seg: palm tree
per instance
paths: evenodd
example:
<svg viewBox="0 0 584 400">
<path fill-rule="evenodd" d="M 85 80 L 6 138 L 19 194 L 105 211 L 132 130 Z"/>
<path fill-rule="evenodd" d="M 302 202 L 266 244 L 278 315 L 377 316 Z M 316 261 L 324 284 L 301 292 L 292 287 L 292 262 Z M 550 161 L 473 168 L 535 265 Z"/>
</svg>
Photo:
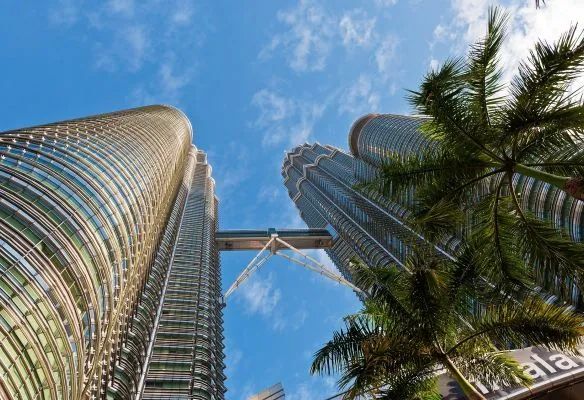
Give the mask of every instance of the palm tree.
<svg viewBox="0 0 584 400">
<path fill-rule="evenodd" d="M 449 60 L 437 70 L 427 73 L 418 91 L 411 92 L 410 101 L 418 112 L 429 117 L 421 130 L 432 142 L 432 147 L 421 154 L 405 156 L 391 155 L 381 169 L 378 178 L 367 185 L 390 197 L 398 197 L 412 192 L 415 199 L 411 221 L 431 237 L 449 232 L 469 220 L 474 225 L 466 230 L 468 238 L 485 257 L 489 257 L 506 284 L 524 284 L 532 270 L 526 270 L 526 265 L 539 267 L 535 273 L 553 276 L 558 282 L 579 281 L 584 270 L 584 245 L 573 243 L 565 233 L 553 227 L 549 222 L 538 219 L 522 206 L 521 196 L 514 182 L 518 176 L 530 177 L 545 182 L 579 200 L 584 199 L 584 109 L 579 90 L 572 91 L 574 82 L 584 70 L 584 37 L 572 26 L 556 43 L 538 42 L 526 62 L 521 63 L 518 74 L 507 87 L 502 83 L 499 56 L 505 37 L 507 16 L 495 7 L 489 10 L 487 34 L 485 38 L 471 47 L 468 59 Z M 562 285 L 565 298 L 570 284 Z"/>
<path fill-rule="evenodd" d="M 316 353 L 311 369 L 312 374 L 341 374 L 338 384 L 342 388 L 349 388 L 344 398 L 353 399 L 357 396 L 390 399 L 424 399 L 439 398 L 435 386 L 436 372 L 444 367 L 469 399 L 485 399 L 471 382 L 478 381 L 488 385 L 527 385 L 532 381 L 504 350 L 510 344 L 528 344 L 563 350 L 572 350 L 579 344 L 584 318 L 562 307 L 546 303 L 545 299 L 536 296 L 523 299 L 521 303 L 503 300 L 488 302 L 479 314 L 471 308 L 470 298 L 480 298 L 484 281 L 479 278 L 485 263 L 479 260 L 452 263 L 423 255 L 410 257 L 406 264 L 407 270 L 392 268 L 371 268 L 355 265 L 356 282 L 369 293 L 362 311 L 345 319 L 345 329 L 335 332 L 331 341 Z"/>
</svg>

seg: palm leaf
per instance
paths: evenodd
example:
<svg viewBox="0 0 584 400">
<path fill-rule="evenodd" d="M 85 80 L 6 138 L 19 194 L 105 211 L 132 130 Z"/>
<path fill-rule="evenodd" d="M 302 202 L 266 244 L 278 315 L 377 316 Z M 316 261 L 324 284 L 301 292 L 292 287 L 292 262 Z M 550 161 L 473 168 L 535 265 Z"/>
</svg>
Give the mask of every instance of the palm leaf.
<svg viewBox="0 0 584 400">
<path fill-rule="evenodd" d="M 521 257 L 521 250 L 517 242 L 517 238 L 513 233 L 515 218 L 509 197 L 502 196 L 501 193 L 504 181 L 501 181 L 494 193 L 487 196 L 473 208 L 473 224 L 469 241 L 471 245 L 467 250 L 476 252 L 475 259 L 480 258 L 488 268 L 484 269 L 482 273 L 486 280 L 500 289 L 511 293 L 531 287 L 532 280 L 530 272 L 525 262 Z"/>
<path fill-rule="evenodd" d="M 570 287 L 564 283 L 569 279 L 575 280 L 576 283 L 581 283 L 581 279 L 584 268 L 584 243 L 574 243 L 565 232 L 555 228 L 549 223 L 543 222 L 522 208 L 514 189 L 510 192 L 515 206 L 515 221 L 510 231 L 517 239 L 518 245 L 526 262 L 543 271 L 547 278 L 543 281 L 549 285 L 544 289 L 557 291 L 557 281 L 562 282 L 559 286 L 561 297 L 571 299 Z"/>
<path fill-rule="evenodd" d="M 488 386 L 493 387 L 496 385 L 505 387 L 514 386 L 519 384 L 527 386 L 532 383 L 532 378 L 527 374 L 519 363 L 511 357 L 511 355 L 507 352 L 492 351 L 480 354 L 475 348 L 473 354 L 466 357 L 460 357 L 454 360 L 456 364 L 464 375 L 475 381 L 480 382 Z"/>
<path fill-rule="evenodd" d="M 529 57 L 529 61 L 521 64 L 519 68 L 519 75 L 511 82 L 511 98 L 509 102 L 506 123 L 507 131 L 516 136 L 545 121 L 547 114 L 550 110 L 561 109 L 572 102 L 573 96 L 567 95 L 570 84 L 583 73 L 581 66 L 584 61 L 584 36 L 576 33 L 576 26 L 572 26 L 556 43 L 552 44 L 542 41 L 538 42 Z"/>
<path fill-rule="evenodd" d="M 528 344 L 534 346 L 539 346 L 562 351 L 573 351 L 581 342 L 581 336 L 583 332 L 584 317 L 575 313 L 568 307 L 561 307 L 553 304 L 538 296 L 532 296 L 519 303 L 513 301 L 489 307 L 485 313 L 469 321 L 473 329 L 471 333 L 448 352 L 454 352 L 468 342 L 485 338 L 502 347 L 506 347 L 510 344 L 517 346 Z"/>
<path fill-rule="evenodd" d="M 315 357 L 311 366 L 311 374 L 331 374 L 341 372 L 345 370 L 346 366 L 358 360 L 363 358 L 363 354 L 362 343 L 369 338 L 378 335 L 363 318 L 350 318 L 345 321 L 347 329 L 334 332 L 333 337 L 325 346 L 315 353 Z"/>
<path fill-rule="evenodd" d="M 497 115 L 504 102 L 504 98 L 501 93 L 504 86 L 500 83 L 502 72 L 498 64 L 498 57 L 504 40 L 508 16 L 496 8 L 489 8 L 487 34 L 485 38 L 472 46 L 468 58 L 468 65 L 465 79 L 468 85 L 468 95 L 469 108 L 485 132 L 491 131 L 493 118 Z M 494 123 L 498 123 L 496 117 Z"/>
</svg>

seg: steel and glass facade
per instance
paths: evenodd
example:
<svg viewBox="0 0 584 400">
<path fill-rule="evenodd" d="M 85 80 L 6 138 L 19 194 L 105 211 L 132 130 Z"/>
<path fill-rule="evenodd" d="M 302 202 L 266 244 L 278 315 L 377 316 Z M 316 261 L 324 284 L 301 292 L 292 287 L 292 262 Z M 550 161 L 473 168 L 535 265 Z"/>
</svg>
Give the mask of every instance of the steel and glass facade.
<svg viewBox="0 0 584 400">
<path fill-rule="evenodd" d="M 357 184 L 374 179 L 387 156 L 391 154 L 407 155 L 437 145 L 425 138 L 419 129 L 425 118 L 412 116 L 369 114 L 357 120 L 352 127 L 349 134 L 350 155 L 330 146 L 304 144 L 293 149 L 286 155 L 282 170 L 285 185 L 302 218 L 310 228 L 332 227 L 338 235 L 338 239 L 328 253 L 332 260 L 346 277 L 350 279 L 349 260 L 354 257 L 359 258 L 369 265 L 402 264 L 414 243 L 424 241 L 416 232 L 403 223 L 413 193 L 405 191 L 402 202 L 397 203 L 381 198 L 378 194 L 355 189 Z M 566 229 L 574 240 L 582 240 L 584 236 L 584 202 L 577 201 L 546 183 L 516 175 L 514 183 L 521 194 L 522 205 L 538 216 L 551 219 L 555 225 Z M 444 238 L 440 247 L 436 246 L 436 251 L 448 257 L 455 253 L 459 240 L 454 232 L 451 237 Z M 578 303 L 579 294 L 574 286 L 572 302 Z M 542 283 L 555 278 L 539 276 Z"/>
<path fill-rule="evenodd" d="M 285 186 L 300 212 L 302 218 L 310 228 L 327 228 L 335 233 L 336 237 L 332 248 L 326 250 L 331 259 L 345 278 L 350 280 L 351 276 L 349 264 L 352 259 L 359 259 L 370 265 L 386 265 L 395 264 L 402 265 L 410 249 L 410 244 L 423 239 L 401 221 L 405 210 L 397 205 L 390 207 L 380 203 L 375 197 L 354 189 L 359 182 L 355 172 L 361 161 L 331 146 L 323 146 L 317 143 L 312 145 L 305 144 L 294 149 L 286 155 L 282 170 Z"/>
<path fill-rule="evenodd" d="M 218 257 L 214 245 L 216 206 L 213 184 L 204 154 L 192 146 L 192 130 L 188 119 L 178 110 L 163 105 L 141 108 L 0 133 L 0 398 L 28 399 L 135 398 L 142 382 L 145 394 L 150 386 L 150 374 L 163 346 L 156 345 L 165 332 L 157 327 L 175 314 L 182 324 L 194 327 L 190 339 L 188 395 L 157 397 L 223 399 L 223 361 Z M 183 267 L 198 278 L 190 280 L 185 303 L 196 293 L 195 313 L 182 313 L 171 305 L 171 299 L 181 297 L 170 290 L 177 284 L 187 284 L 179 276 Z M 174 363 L 159 368 L 174 368 Z"/>
<path fill-rule="evenodd" d="M 258 393 L 247 398 L 247 400 L 284 400 L 285 396 L 284 389 L 281 383 L 278 383 Z"/>
</svg>

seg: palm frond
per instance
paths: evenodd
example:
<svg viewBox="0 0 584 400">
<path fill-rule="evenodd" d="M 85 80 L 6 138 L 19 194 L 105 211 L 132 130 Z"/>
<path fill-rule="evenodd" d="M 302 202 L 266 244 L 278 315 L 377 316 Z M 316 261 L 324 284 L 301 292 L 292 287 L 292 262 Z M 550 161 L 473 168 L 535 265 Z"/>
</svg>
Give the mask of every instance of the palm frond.
<svg viewBox="0 0 584 400">
<path fill-rule="evenodd" d="M 414 369 L 405 369 L 398 374 L 391 376 L 386 387 L 382 388 L 376 399 L 391 400 L 438 400 L 442 399 L 437 387 L 437 381 L 433 369 L 426 368 L 422 370 Z"/>
<path fill-rule="evenodd" d="M 473 315 L 477 313 L 477 308 L 481 304 L 489 304 L 497 302 L 504 301 L 496 286 L 489 282 L 485 277 L 491 277 L 498 274 L 491 272 L 493 265 L 487 258 L 486 260 L 480 250 L 482 246 L 471 242 L 466 242 L 461 246 L 455 260 L 447 264 L 449 269 L 448 274 L 450 277 L 448 284 L 446 297 L 449 299 L 449 310 L 464 318 L 466 315 Z"/>
<path fill-rule="evenodd" d="M 546 276 L 545 282 L 550 285 L 544 289 L 555 290 L 556 281 L 565 282 L 570 279 L 579 285 L 581 282 L 582 273 L 584 270 L 584 243 L 574 243 L 565 232 L 555 228 L 549 223 L 544 222 L 538 219 L 527 210 L 523 210 L 514 188 L 510 192 L 515 206 L 515 222 L 510 232 L 515 235 L 520 249 L 526 262 L 543 271 Z M 570 299 L 572 293 L 560 293 L 561 297 Z M 570 289 L 568 285 L 559 285 L 562 292 Z"/>
<path fill-rule="evenodd" d="M 518 346 L 528 344 L 534 346 L 541 346 L 562 351 L 570 351 L 575 349 L 582 341 L 584 317 L 571 311 L 569 307 L 561 307 L 553 304 L 538 296 L 533 296 L 519 303 L 514 302 L 488 307 L 485 313 L 468 322 L 473 326 L 473 333 L 461 340 L 458 345 L 450 350 L 454 352 L 464 343 L 485 337 L 499 346 L 505 347 L 511 344 Z"/>
<path fill-rule="evenodd" d="M 463 225 L 467 217 L 467 209 L 482 199 L 488 191 L 490 181 L 497 179 L 497 175 L 501 175 L 501 169 L 488 168 L 490 169 L 460 171 L 456 174 L 446 175 L 441 180 L 437 180 L 422 187 L 418 188 L 412 210 L 404 219 L 410 225 L 416 228 L 426 237 L 431 240 L 446 234 L 451 234 Z"/>
<path fill-rule="evenodd" d="M 369 338 L 378 334 L 368 325 L 367 321 L 360 318 L 352 318 L 346 320 L 346 329 L 342 329 L 333 333 L 333 338 L 322 348 L 316 352 L 311 368 L 311 374 L 333 374 L 343 371 L 347 366 L 355 362 L 363 357 L 362 343 Z"/>
<path fill-rule="evenodd" d="M 397 320 L 407 319 L 411 317 L 411 311 L 404 302 L 400 292 L 403 285 L 405 271 L 399 269 L 395 266 L 391 267 L 369 267 L 354 259 L 351 263 L 351 268 L 355 284 L 368 294 L 368 298 L 378 303 L 388 304 L 387 312 L 391 313 L 392 317 Z"/>
<path fill-rule="evenodd" d="M 419 326 L 424 326 L 429 330 L 435 332 L 441 331 L 441 325 L 446 321 L 442 318 L 447 300 L 444 295 L 447 284 L 448 277 L 444 270 L 442 261 L 436 257 L 426 252 L 418 251 L 408 257 L 406 264 L 410 272 L 407 280 L 408 284 L 407 290 L 410 307 L 417 317 Z"/>
<path fill-rule="evenodd" d="M 428 240 L 434 242 L 439 242 L 440 238 L 445 236 L 450 236 L 464 220 L 464 215 L 459 204 L 455 203 L 452 198 L 447 198 L 440 193 L 436 193 L 430 194 L 426 192 L 424 199 L 420 199 L 416 205 L 414 211 L 404 217 L 404 221 L 410 226 L 419 232 Z M 432 202 L 427 198 L 438 197 L 437 201 Z"/>
<path fill-rule="evenodd" d="M 554 45 L 543 41 L 537 43 L 528 60 L 520 65 L 518 76 L 511 82 L 511 99 L 508 106 L 508 114 L 506 118 L 507 129 L 513 136 L 538 125 L 547 114 L 549 110 L 563 109 L 565 105 L 573 101 L 573 96 L 569 95 L 569 88 L 576 78 L 582 74 L 582 65 L 584 61 L 584 35 L 577 33 L 577 27 L 573 25 Z"/>
<path fill-rule="evenodd" d="M 488 268 L 482 271 L 486 280 L 498 288 L 511 293 L 531 286 L 532 277 L 526 263 L 521 257 L 521 253 L 516 238 L 513 233 L 515 218 L 509 197 L 501 194 L 504 181 L 501 181 L 494 193 L 487 196 L 475 206 L 473 215 L 474 219 L 470 237 L 471 250 L 476 252 L 475 258 L 480 257 Z"/>
<path fill-rule="evenodd" d="M 497 385 L 504 387 L 515 386 L 519 384 L 527 386 L 533 382 L 532 378 L 527 374 L 519 363 L 510 356 L 509 352 L 501 352 L 493 351 L 481 354 L 474 350 L 474 354 L 467 357 L 459 357 L 454 361 L 464 375 L 475 382 L 480 382 L 488 386 L 493 387 Z"/>
<path fill-rule="evenodd" d="M 508 16 L 498 8 L 489 8 L 487 34 L 485 38 L 472 46 L 468 58 L 468 65 L 465 79 L 468 85 L 468 94 L 469 108 L 486 133 L 492 130 L 492 118 L 495 118 L 494 124 L 498 123 L 496 116 L 504 102 L 504 97 L 501 93 L 503 86 L 500 81 L 502 73 L 501 69 L 498 65 L 500 52 L 505 35 Z"/>
<path fill-rule="evenodd" d="M 426 364 L 420 364 L 413 362 L 406 364 L 399 370 L 393 373 L 379 373 L 375 379 L 371 378 L 371 374 L 364 374 L 365 366 L 356 366 L 346 378 L 347 384 L 339 386 L 349 388 L 343 395 L 343 399 L 361 399 L 366 398 L 370 399 L 401 400 L 437 400 L 442 399 L 437 391 L 435 371 L 434 365 L 430 359 Z M 368 379 L 360 379 L 366 375 Z"/>
<path fill-rule="evenodd" d="M 474 118 L 474 114 L 469 111 L 469 90 L 467 80 L 467 66 L 460 60 L 449 60 L 437 71 L 431 71 L 425 76 L 418 92 L 410 91 L 409 100 L 419 113 L 432 117 L 429 121 L 422 124 L 420 130 L 425 136 L 456 154 L 474 155 L 485 154 L 495 160 L 502 160 L 502 154 L 495 153 L 485 144 L 489 142 L 491 134 Z"/>
<path fill-rule="evenodd" d="M 569 147 L 579 149 L 584 141 L 584 109 L 579 98 L 577 98 L 578 92 L 566 96 L 571 98 L 561 104 L 551 104 L 532 121 L 523 121 L 523 127 L 515 131 L 511 129 L 509 134 L 505 133 L 507 137 L 515 141 L 515 159 L 520 162 L 525 161 L 533 161 L 550 156 Z"/>
</svg>

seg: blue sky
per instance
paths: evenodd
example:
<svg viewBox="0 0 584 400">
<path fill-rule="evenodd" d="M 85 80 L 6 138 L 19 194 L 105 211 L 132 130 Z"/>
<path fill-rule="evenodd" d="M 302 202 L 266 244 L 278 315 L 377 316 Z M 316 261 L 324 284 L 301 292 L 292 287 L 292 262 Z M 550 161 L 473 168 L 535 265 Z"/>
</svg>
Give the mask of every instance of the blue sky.
<svg viewBox="0 0 584 400">
<path fill-rule="evenodd" d="M 425 72 L 448 57 L 461 54 L 467 45 L 483 32 L 488 0 L 243 0 L 121 0 L 101 1 L 49 0 L 45 1 L 7 1 L 0 5 L 0 45 L 2 76 L 0 80 L 0 130 L 10 129 L 154 103 L 168 103 L 183 109 L 193 123 L 196 146 L 208 152 L 217 183 L 222 228 L 302 227 L 302 223 L 283 187 L 280 168 L 285 150 L 306 141 L 318 141 L 346 148 L 348 128 L 357 117 L 368 112 L 409 113 L 403 89 L 414 89 Z M 327 340 L 346 314 L 357 311 L 360 305 L 351 291 L 278 260 L 272 260 L 231 298 L 225 312 L 228 399 L 239 399 L 281 380 L 290 400 L 325 398 L 335 392 L 333 380 L 308 375 L 312 353 Z M 546 9 L 536 11 L 531 0 L 506 0 L 501 2 L 511 13 L 510 41 L 502 53 L 508 77 L 536 37 L 556 38 L 571 22 L 584 22 L 584 3 L 580 0 L 548 0 Z M 254 254 L 233 252 L 222 257 L 224 288 L 229 285 Z M 326 255 L 315 253 L 326 264 Z"/>
</svg>

